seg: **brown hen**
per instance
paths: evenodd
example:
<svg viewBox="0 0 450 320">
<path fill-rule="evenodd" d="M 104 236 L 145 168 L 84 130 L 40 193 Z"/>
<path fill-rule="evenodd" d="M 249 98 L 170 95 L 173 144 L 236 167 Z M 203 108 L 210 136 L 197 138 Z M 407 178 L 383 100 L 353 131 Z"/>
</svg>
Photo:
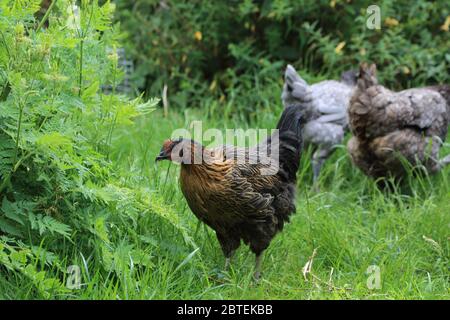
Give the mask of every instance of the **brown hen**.
<svg viewBox="0 0 450 320">
<path fill-rule="evenodd" d="M 413 166 L 425 167 L 429 173 L 435 173 L 450 162 L 450 155 L 439 161 L 439 152 L 447 134 L 450 117 L 450 86 L 445 85 L 410 89 L 399 92 L 394 92 L 378 84 L 376 76 L 376 65 L 361 64 L 357 87 L 351 99 L 349 109 L 349 125 L 354 136 L 348 141 L 348 149 L 354 163 L 366 174 L 375 178 L 386 177 L 402 178 L 406 173 L 404 164 L 405 160 Z"/>
<path fill-rule="evenodd" d="M 156 160 L 168 160 L 181 163 L 180 177 L 181 189 L 192 212 L 203 222 L 214 230 L 226 259 L 225 267 L 228 267 L 231 257 L 242 241 L 247 244 L 256 256 L 255 278 L 259 279 L 260 273 L 262 253 L 269 245 L 276 233 L 282 230 L 284 223 L 289 221 L 289 216 L 295 212 L 296 176 L 302 151 L 301 126 L 301 109 L 289 106 L 283 113 L 277 127 L 278 131 L 266 141 L 253 148 L 241 148 L 226 146 L 211 149 L 207 149 L 200 144 L 190 139 L 169 140 L 165 142 Z"/>
</svg>

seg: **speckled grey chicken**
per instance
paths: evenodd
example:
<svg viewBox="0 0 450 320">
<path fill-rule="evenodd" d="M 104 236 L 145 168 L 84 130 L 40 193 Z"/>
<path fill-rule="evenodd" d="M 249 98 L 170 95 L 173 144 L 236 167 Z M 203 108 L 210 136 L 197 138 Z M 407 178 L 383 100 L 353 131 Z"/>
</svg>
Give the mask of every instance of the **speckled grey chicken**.
<svg viewBox="0 0 450 320">
<path fill-rule="evenodd" d="M 291 107 L 285 109 L 278 123 L 278 136 L 273 136 L 253 148 L 239 148 L 231 146 L 225 146 L 209 149 L 190 139 L 166 140 L 156 160 L 168 160 L 181 163 L 180 176 L 181 189 L 189 206 L 198 219 L 205 223 L 215 231 L 225 257 L 227 266 L 232 255 L 242 242 L 249 245 L 251 250 L 256 256 L 255 277 L 259 278 L 262 254 L 276 234 L 283 229 L 284 223 L 289 221 L 289 216 L 295 212 L 296 174 L 298 170 L 302 147 L 301 131 L 302 113 L 299 108 Z"/>
<path fill-rule="evenodd" d="M 288 65 L 285 72 L 285 81 L 282 94 L 282 100 L 285 107 L 295 105 L 304 110 L 305 124 L 303 133 L 303 137 L 305 144 L 313 144 L 314 150 L 312 162 L 314 182 L 317 182 L 323 162 L 334 152 L 336 146 L 342 143 L 348 124 L 347 110 L 352 92 L 356 83 L 356 72 L 351 70 L 343 73 L 340 80 L 341 81 L 329 80 L 310 85 L 303 80 L 292 66 Z"/>
<path fill-rule="evenodd" d="M 348 141 L 348 149 L 354 163 L 366 174 L 375 178 L 391 176 L 395 178 L 402 178 L 406 172 L 404 164 L 405 160 L 414 166 L 419 165 L 426 168 L 428 172 L 435 173 L 450 162 L 450 155 L 440 160 L 439 153 L 442 145 L 446 138 L 450 119 L 450 85 L 441 85 L 410 89 L 398 92 L 394 92 L 378 84 L 375 65 L 361 64 L 357 87 L 351 99 L 349 110 L 349 121 L 351 130 L 354 136 Z"/>
</svg>

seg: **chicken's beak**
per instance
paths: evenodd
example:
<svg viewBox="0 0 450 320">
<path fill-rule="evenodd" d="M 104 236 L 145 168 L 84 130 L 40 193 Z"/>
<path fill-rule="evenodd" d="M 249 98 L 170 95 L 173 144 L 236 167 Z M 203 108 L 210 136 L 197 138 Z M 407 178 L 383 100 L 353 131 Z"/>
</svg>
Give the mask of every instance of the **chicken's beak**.
<svg viewBox="0 0 450 320">
<path fill-rule="evenodd" d="M 170 156 L 168 155 L 164 149 L 161 149 L 160 153 L 159 154 L 155 159 L 155 163 L 156 162 L 163 160 L 170 160 Z"/>
</svg>

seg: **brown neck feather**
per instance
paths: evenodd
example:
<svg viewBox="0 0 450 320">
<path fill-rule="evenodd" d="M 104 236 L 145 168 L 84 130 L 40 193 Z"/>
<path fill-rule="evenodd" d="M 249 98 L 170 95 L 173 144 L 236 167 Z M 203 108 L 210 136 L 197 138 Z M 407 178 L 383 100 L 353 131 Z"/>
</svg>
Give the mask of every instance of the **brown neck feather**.
<svg viewBox="0 0 450 320">
<path fill-rule="evenodd" d="M 232 167 L 233 162 L 230 160 L 224 160 L 223 155 L 208 152 L 208 150 L 203 149 L 203 154 L 202 163 L 198 164 L 182 164 L 181 169 L 185 174 L 205 180 L 211 179 L 216 180 L 223 180 L 224 177 Z M 192 159 L 194 159 L 195 151 L 192 151 Z"/>
</svg>

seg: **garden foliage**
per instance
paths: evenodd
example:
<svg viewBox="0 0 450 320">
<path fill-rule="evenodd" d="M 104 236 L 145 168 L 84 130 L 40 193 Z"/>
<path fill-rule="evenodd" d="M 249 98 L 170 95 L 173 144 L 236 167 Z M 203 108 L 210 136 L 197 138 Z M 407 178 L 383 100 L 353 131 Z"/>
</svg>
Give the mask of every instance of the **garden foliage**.
<svg viewBox="0 0 450 320">
<path fill-rule="evenodd" d="M 380 73 L 380 79 L 386 85 L 395 89 L 428 84 L 442 83 L 447 80 L 450 67 L 450 6 L 447 0 L 429 1 L 392 0 L 375 2 L 371 1 L 325 0 L 316 1 L 306 0 L 220 0 L 216 1 L 198 0 L 159 1 L 149 0 L 126 1 L 117 0 L 118 18 L 127 34 L 128 52 L 136 62 L 135 85 L 153 95 L 160 95 L 164 84 L 168 84 L 170 100 L 175 106 L 194 107 L 201 105 L 205 96 L 213 96 L 225 103 L 239 97 L 234 110 L 250 113 L 262 105 L 258 89 L 276 82 L 271 88 L 279 88 L 283 70 L 287 63 L 293 63 L 303 74 L 308 73 L 305 80 L 317 80 L 312 75 L 337 78 L 346 69 L 356 68 L 361 61 L 377 62 Z M 381 16 L 381 30 L 367 28 L 366 21 L 370 16 L 366 9 L 373 4 L 379 4 Z"/>
<path fill-rule="evenodd" d="M 66 265 L 76 264 L 87 268 L 89 260 L 100 261 L 104 271 L 122 276 L 133 267 L 145 263 L 150 254 L 128 243 L 126 238 L 147 234 L 153 217 L 157 216 L 176 228 L 176 218 L 170 218 L 171 211 L 165 207 L 157 194 L 151 194 L 148 190 L 133 186 L 123 180 L 110 158 L 115 137 L 134 124 L 137 118 L 148 117 L 158 101 L 153 98 L 144 103 L 140 97 L 133 99 L 115 93 L 114 89 L 121 79 L 121 71 L 118 67 L 116 49 L 119 45 L 120 31 L 111 21 L 115 6 L 109 2 L 100 5 L 95 1 L 83 1 L 77 6 L 71 1 L 54 1 L 43 16 L 37 17 L 41 0 L 13 1 L 1 0 L 0 8 L 0 276 L 19 276 L 28 278 L 43 298 L 52 290 L 65 290 Z M 112 94 L 102 94 L 101 87 L 107 85 L 112 86 Z M 148 227 L 138 228 L 139 222 L 144 219 Z M 53 270 L 51 277 L 46 270 Z"/>
</svg>

